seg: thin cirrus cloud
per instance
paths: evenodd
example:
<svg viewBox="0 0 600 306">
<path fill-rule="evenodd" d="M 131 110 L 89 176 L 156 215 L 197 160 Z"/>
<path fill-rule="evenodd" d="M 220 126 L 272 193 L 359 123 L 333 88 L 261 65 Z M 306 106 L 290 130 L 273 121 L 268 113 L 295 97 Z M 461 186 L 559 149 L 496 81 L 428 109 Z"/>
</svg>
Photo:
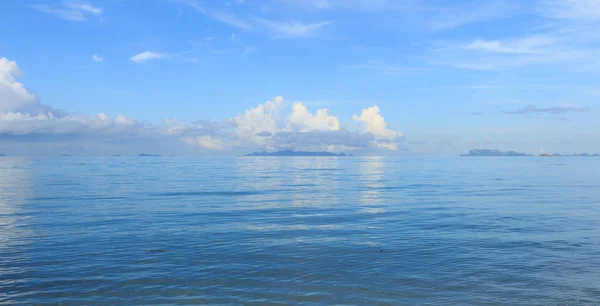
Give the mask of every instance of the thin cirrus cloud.
<svg viewBox="0 0 600 306">
<path fill-rule="evenodd" d="M 150 60 L 165 59 L 172 57 L 167 53 L 161 53 L 148 51 L 144 51 L 131 57 L 130 60 L 136 63 L 142 63 Z"/>
<path fill-rule="evenodd" d="M 339 13 L 348 12 L 360 14 L 377 14 L 393 12 L 393 19 L 397 19 L 398 14 L 404 14 L 407 20 L 411 20 L 411 26 L 438 31 L 449 30 L 480 22 L 487 22 L 504 18 L 520 11 L 522 3 L 516 0 L 462 1 L 442 1 L 435 5 L 434 1 L 418 0 L 375 0 L 371 1 L 365 0 L 279 0 L 280 3 L 289 7 L 299 8 L 315 12 L 335 12 Z M 381 19 L 381 15 L 372 20 L 378 23 Z"/>
<path fill-rule="evenodd" d="M 211 8 L 206 7 L 199 2 L 194 0 L 170 0 L 170 2 L 183 5 L 188 7 L 199 13 L 204 15 L 212 19 L 229 25 L 243 30 L 251 30 L 254 28 L 243 19 L 231 13 L 223 11 L 210 9 Z"/>
<path fill-rule="evenodd" d="M 5 139 L 26 139 L 31 136 L 42 137 L 50 143 L 54 140 L 59 141 L 85 139 L 86 143 L 95 148 L 101 147 L 108 141 L 113 145 L 121 144 L 125 148 L 133 143 L 156 143 L 167 140 L 171 145 L 183 147 L 200 152 L 207 151 L 263 149 L 292 149 L 347 150 L 382 149 L 394 151 L 399 148 L 401 133 L 390 128 L 381 113 L 379 107 L 373 106 L 362 110 L 361 115 L 355 115 L 354 119 L 360 126 L 342 126 L 337 116 L 332 115 L 329 109 L 320 109 L 313 113 L 302 102 L 286 103 L 282 97 L 277 97 L 262 104 L 250 108 L 234 117 L 218 122 L 204 120 L 188 123 L 171 118 L 165 119 L 162 126 L 142 122 L 120 114 L 113 117 L 101 112 L 93 116 L 73 114 L 41 104 L 37 96 L 31 93 L 19 80 L 23 75 L 16 62 L 0 57 L 0 108 L 0 135 Z M 147 52 L 137 60 L 153 58 Z M 149 148 L 139 148 L 144 151 Z"/>
<path fill-rule="evenodd" d="M 593 0 L 538 0 L 528 13 L 534 14 L 544 22 L 544 26 L 530 29 L 522 33 L 528 33 L 510 37 L 482 37 L 463 44 L 450 43 L 441 48 L 432 50 L 433 57 L 432 63 L 450 65 L 459 68 L 472 70 L 495 71 L 519 68 L 534 65 L 558 65 L 576 70 L 596 71 L 600 68 L 595 62 L 600 37 L 597 33 L 597 27 L 600 21 L 600 2 Z"/>
<path fill-rule="evenodd" d="M 590 22 L 600 21 L 600 1 L 592 0 L 565 0 L 561 1 L 551 0 L 542 1 L 540 8 L 544 15 L 555 18 L 568 19 Z"/>
<path fill-rule="evenodd" d="M 200 2 L 192 0 L 171 0 L 171 2 L 187 6 L 197 12 L 217 21 L 234 27 L 246 31 L 262 30 L 270 34 L 274 39 L 297 38 L 314 36 L 318 30 L 333 23 L 332 21 L 323 21 L 308 23 L 297 21 L 292 21 L 284 22 L 271 20 L 264 18 L 255 17 L 247 18 L 239 16 L 231 12 L 227 11 L 212 9 L 201 4 Z"/>
<path fill-rule="evenodd" d="M 269 20 L 262 18 L 254 18 L 253 20 L 260 24 L 266 27 L 271 34 L 273 38 L 277 39 L 288 38 L 293 38 L 314 36 L 318 30 L 324 27 L 333 23 L 332 21 L 325 21 L 313 23 L 291 22 L 280 22 Z"/>
<path fill-rule="evenodd" d="M 38 4 L 34 4 L 30 5 L 31 8 L 47 14 L 53 15 L 62 19 L 70 21 L 81 22 L 86 21 L 89 15 L 99 16 L 103 14 L 103 9 L 92 5 L 88 3 L 76 2 L 62 2 L 58 5 Z"/>
<path fill-rule="evenodd" d="M 594 38 L 585 38 L 575 43 L 573 37 L 566 37 L 557 33 L 550 32 L 543 34 L 539 34 L 513 39 L 502 39 L 490 40 L 478 39 L 468 43 L 447 46 L 433 51 L 432 54 L 437 58 L 436 63 L 450 65 L 460 68 L 475 70 L 486 70 L 490 71 L 512 69 L 532 65 L 547 64 L 579 64 L 588 62 L 594 58 L 597 51 L 593 45 L 596 42 Z"/>
</svg>

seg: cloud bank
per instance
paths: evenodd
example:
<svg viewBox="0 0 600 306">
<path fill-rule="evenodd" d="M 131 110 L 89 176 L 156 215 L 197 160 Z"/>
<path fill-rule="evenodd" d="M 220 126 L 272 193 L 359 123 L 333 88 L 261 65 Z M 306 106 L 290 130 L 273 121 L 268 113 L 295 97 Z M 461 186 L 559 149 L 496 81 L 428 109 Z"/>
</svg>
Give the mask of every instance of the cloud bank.
<svg viewBox="0 0 600 306">
<path fill-rule="evenodd" d="M 173 118 L 166 118 L 161 125 L 146 123 L 120 114 L 113 117 L 101 112 L 93 116 L 83 115 L 76 115 L 41 104 L 37 96 L 28 90 L 20 80 L 25 76 L 16 63 L 5 58 L 0 58 L 0 141 L 4 138 L 42 137 L 46 141 L 68 137 L 122 144 L 135 143 L 142 139 L 147 143 L 153 140 L 171 140 L 183 146 L 201 151 L 246 150 L 262 149 L 267 150 L 287 149 L 339 151 L 373 149 L 397 150 L 402 133 L 389 127 L 378 106 L 372 106 L 362 110 L 361 114 L 352 116 L 356 125 L 343 126 L 339 118 L 331 113 L 329 109 L 319 109 L 313 112 L 302 102 L 287 102 L 279 96 L 250 108 L 231 118 L 218 122 L 203 120 L 192 122 L 183 122 Z M 148 53 L 143 53 L 131 59 L 141 61 L 156 58 Z"/>
</svg>

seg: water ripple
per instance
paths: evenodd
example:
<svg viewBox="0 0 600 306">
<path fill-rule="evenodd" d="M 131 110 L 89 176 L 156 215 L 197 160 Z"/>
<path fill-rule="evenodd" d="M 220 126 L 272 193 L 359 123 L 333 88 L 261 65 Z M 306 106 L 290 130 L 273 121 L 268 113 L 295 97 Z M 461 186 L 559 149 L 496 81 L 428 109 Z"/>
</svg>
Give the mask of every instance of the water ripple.
<svg viewBox="0 0 600 306">
<path fill-rule="evenodd" d="M 72 304 L 77 305 L 166 304 L 263 305 L 312 304 L 369 305 L 600 305 L 600 207 L 600 164 L 590 160 L 566 159 L 560 163 L 539 159 L 395 158 L 389 157 L 248 159 L 122 158 L 21 159 L 8 157 L 0 159 L 0 305 Z"/>
</svg>

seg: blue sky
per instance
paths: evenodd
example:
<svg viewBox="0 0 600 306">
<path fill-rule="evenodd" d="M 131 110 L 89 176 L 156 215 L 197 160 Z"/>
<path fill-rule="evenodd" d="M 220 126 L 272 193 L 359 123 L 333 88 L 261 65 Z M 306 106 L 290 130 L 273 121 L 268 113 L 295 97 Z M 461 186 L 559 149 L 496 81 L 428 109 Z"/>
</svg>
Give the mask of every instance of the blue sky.
<svg viewBox="0 0 600 306">
<path fill-rule="evenodd" d="M 600 0 L 471 1 L 393 0 L 253 0 L 205 1 L 197 0 L 3 1 L 0 13 L 0 26 L 4 29 L 0 45 L 0 82 L 0 151 L 12 154 L 32 154 L 70 152 L 85 154 L 133 153 L 144 151 L 179 154 L 230 154 L 258 149 L 318 149 L 375 154 L 455 155 L 473 148 L 516 150 L 533 153 L 543 150 L 562 153 L 600 152 L 598 110 L 600 62 L 596 60 L 600 43 Z"/>
</svg>

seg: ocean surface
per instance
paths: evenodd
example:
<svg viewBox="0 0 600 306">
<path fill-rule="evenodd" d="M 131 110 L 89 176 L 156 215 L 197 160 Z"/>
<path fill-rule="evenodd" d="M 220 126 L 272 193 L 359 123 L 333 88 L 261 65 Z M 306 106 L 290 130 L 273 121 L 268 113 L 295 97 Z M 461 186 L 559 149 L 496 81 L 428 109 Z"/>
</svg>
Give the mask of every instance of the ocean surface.
<svg viewBox="0 0 600 306">
<path fill-rule="evenodd" d="M 433 158 L 365 157 L 239 157 L 216 159 L 190 159 L 175 157 L 37 158 L 0 157 L 0 305 L 61 305 L 202 304 L 235 305 L 335 304 L 342 305 L 600 305 L 600 158 L 475 157 Z"/>
</svg>

